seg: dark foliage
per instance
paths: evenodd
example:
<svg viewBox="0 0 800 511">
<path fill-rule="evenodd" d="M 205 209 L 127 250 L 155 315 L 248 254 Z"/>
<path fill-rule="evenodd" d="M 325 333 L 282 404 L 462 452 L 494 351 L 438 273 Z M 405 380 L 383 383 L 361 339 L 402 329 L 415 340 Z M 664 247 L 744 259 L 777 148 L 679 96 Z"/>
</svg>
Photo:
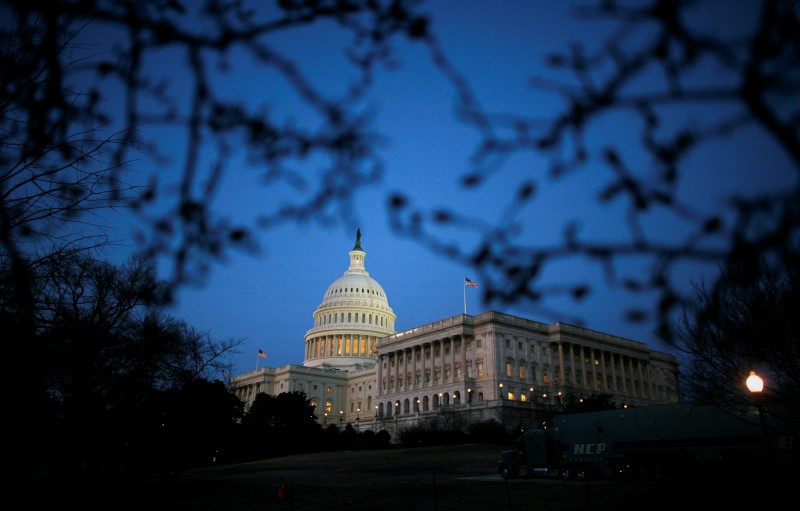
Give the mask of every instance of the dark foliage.
<svg viewBox="0 0 800 511">
<path fill-rule="evenodd" d="M 595 292 L 588 273 L 601 272 L 610 288 L 623 290 L 638 299 L 621 313 L 620 320 L 652 323 L 665 342 L 674 343 L 673 321 L 695 297 L 684 289 L 686 265 L 705 267 L 719 264 L 729 277 L 746 281 L 759 277 L 759 257 L 766 255 L 773 270 L 782 272 L 780 253 L 800 251 L 797 242 L 800 229 L 800 100 L 800 9 L 794 0 L 737 1 L 730 9 L 749 13 L 746 26 L 713 25 L 715 2 L 668 0 L 625 2 L 600 1 L 581 10 L 586 24 L 602 22 L 610 34 L 606 40 L 591 47 L 575 42 L 562 52 L 545 57 L 552 75 L 531 78 L 531 97 L 560 106 L 556 114 L 543 118 L 518 113 L 485 111 L 477 97 L 429 37 L 438 63 L 457 89 L 459 116 L 482 137 L 461 180 L 464 190 L 477 190 L 493 181 L 512 178 L 505 164 L 525 157 L 550 163 L 545 169 L 535 162 L 501 209 L 500 220 L 493 223 L 464 211 L 443 209 L 437 205 L 415 205 L 414 197 L 398 192 L 388 199 L 395 229 L 429 246 L 432 250 L 475 268 L 487 303 L 526 305 L 559 319 L 565 311 L 548 308 L 548 298 L 562 296 L 580 303 Z M 694 172 L 711 175 L 723 169 L 695 167 L 693 160 L 699 155 L 751 139 L 751 134 L 763 135 L 768 142 L 752 147 L 771 162 L 785 161 L 791 176 L 776 192 L 734 191 L 711 204 L 699 204 L 684 192 Z M 559 194 L 559 183 L 583 178 L 607 219 L 625 230 L 624 236 L 599 236 L 586 226 L 592 218 L 565 218 L 560 239 L 540 239 L 520 234 L 525 227 L 539 221 L 537 205 L 552 188 Z M 551 267 L 585 261 L 591 270 L 552 280 Z M 606 129 L 624 125 L 626 131 L 609 140 Z M 665 230 L 654 218 L 676 219 Z"/>
<path fill-rule="evenodd" d="M 386 199 L 397 232 L 415 238 L 438 253 L 475 268 L 487 303 L 524 303 L 547 312 L 545 299 L 562 294 L 580 302 L 594 292 L 586 277 L 552 283 L 547 278 L 552 265 L 579 259 L 596 264 L 610 285 L 650 299 L 622 313 L 627 321 L 655 321 L 666 340 L 671 340 L 671 318 L 692 297 L 683 292 L 678 268 L 687 263 L 720 263 L 729 275 L 749 279 L 760 269 L 754 256 L 794 247 L 800 219 L 798 180 L 773 195 L 740 194 L 709 208 L 696 207 L 682 192 L 692 158 L 705 148 L 723 147 L 733 135 L 754 129 L 774 144 L 766 148 L 796 169 L 800 167 L 798 127 L 798 7 L 792 0 L 737 3 L 736 9 L 752 9 L 748 26 L 719 29 L 696 22 L 710 6 L 701 1 L 599 2 L 575 13 L 609 28 L 609 39 L 588 49 L 576 43 L 544 59 L 553 76 L 532 78 L 531 96 L 554 95 L 560 107 L 549 119 L 531 118 L 515 112 L 489 112 L 445 54 L 420 1 L 294 1 L 265 5 L 259 2 L 2 1 L 0 39 L 11 50 L 2 54 L 3 168 L 61 170 L 58 189 L 45 188 L 39 204 L 53 204 L 47 210 L 57 220 L 122 201 L 140 213 L 143 227 L 138 241 L 149 256 L 166 255 L 173 263 L 166 294 L 182 283 L 202 280 L 211 266 L 231 251 L 264 248 L 256 233 L 286 222 L 318 221 L 325 225 L 356 221 L 351 199 L 358 189 L 380 181 L 384 170 L 379 141 L 364 113 L 376 70 L 397 65 L 394 45 L 406 42 L 424 47 L 453 88 L 457 117 L 475 130 L 480 139 L 460 182 L 468 192 L 502 177 L 505 163 L 520 155 L 546 159 L 550 166 L 521 180 L 495 224 L 434 206 L 419 205 L 400 191 Z M 625 212 L 618 220 L 629 229 L 626 239 L 599 239 L 582 231 L 582 218 L 565 219 L 560 240 L 543 243 L 515 235 L 547 185 L 591 170 L 598 206 Z M 336 25 L 342 38 L 323 50 L 348 57 L 342 75 L 353 77 L 338 91 L 310 79 L 273 41 L 277 34 L 311 29 L 317 24 Z M 212 206 L 233 158 L 245 157 L 264 188 L 264 209 L 245 219 L 223 216 Z M 219 86 L 255 69 L 272 73 L 284 82 L 308 112 L 310 123 L 282 119 L 273 113 L 286 96 L 267 96 L 257 105 L 226 96 Z M 13 256 L 27 234 L 53 233 L 38 223 L 17 224 L 29 194 L 3 194 L 0 210 L 4 248 Z M 135 151 L 147 168 L 180 169 L 179 175 L 158 171 L 142 189 L 124 185 L 121 178 Z M 618 119 L 625 116 L 635 148 L 604 139 L 593 127 Z M 94 30 L 121 35 L 110 45 L 87 50 L 75 44 Z M 647 221 L 658 215 L 678 219 L 685 227 L 666 236 Z M 162 128 L 184 141 L 185 152 L 163 154 Z M 165 51 L 174 57 L 167 75 L 144 64 Z M 649 271 L 626 273 L 625 264 L 639 259 Z M 464 230 L 479 235 L 480 242 L 458 245 Z M 248 56 L 255 67 L 241 69 L 231 55 Z M 16 190 L 21 173 L 0 190 Z M 110 101 L 110 91 L 120 90 L 123 100 Z M 710 116 L 704 106 L 721 106 Z M 280 186 L 282 200 L 271 200 Z"/>
<path fill-rule="evenodd" d="M 744 283 L 736 276 L 724 275 L 722 279 L 710 288 L 698 283 L 696 287 L 700 306 L 698 310 L 685 314 L 677 329 L 680 333 L 678 347 L 687 358 L 681 375 L 682 389 L 692 399 L 704 403 L 725 404 L 757 401 L 761 403 L 782 403 L 791 415 L 793 423 L 800 424 L 800 322 L 797 312 L 800 308 L 800 263 L 787 263 L 788 271 L 779 273 L 765 267 L 760 277 Z M 751 370 L 756 372 L 766 381 L 763 395 L 753 397 L 744 384 Z"/>
<path fill-rule="evenodd" d="M 120 266 L 96 260 L 83 251 L 59 254 L 30 265 L 30 293 L 34 307 L 28 315 L 14 298 L 14 286 L 0 286 L 0 313 L 11 331 L 6 353 L 15 363 L 4 373 L 3 400 L 16 417 L 7 424 L 10 437 L 15 439 L 8 449 L 9 463 L 3 466 L 11 475 L 40 472 L 76 477 L 126 472 L 132 456 L 145 450 L 132 448 L 143 439 L 131 425 L 138 423 L 137 414 L 153 404 L 160 392 L 177 392 L 193 406 L 198 419 L 203 412 L 215 417 L 221 411 L 208 391 L 202 399 L 194 399 L 199 379 L 228 366 L 221 358 L 241 341 L 219 342 L 162 313 L 154 298 L 158 286 L 152 266 L 139 260 Z M 186 429 L 179 419 L 186 414 L 179 409 L 179 399 L 165 400 L 160 412 L 173 414 L 168 421 L 158 416 L 164 427 Z M 7 282 L 13 278 L 11 268 L 0 267 L 0 281 Z M 229 403 L 222 420 L 235 419 L 234 404 Z M 204 419 L 201 423 L 216 428 L 216 423 Z M 18 328 L 21 318 L 27 318 L 28 325 Z M 186 461 L 190 463 L 197 461 L 192 454 Z M 18 385 L 30 378 L 32 385 Z M 148 425 L 143 425 L 140 432 L 148 431 Z M 181 438 L 197 438 L 185 433 Z M 222 386 L 225 396 L 233 397 Z"/>
</svg>

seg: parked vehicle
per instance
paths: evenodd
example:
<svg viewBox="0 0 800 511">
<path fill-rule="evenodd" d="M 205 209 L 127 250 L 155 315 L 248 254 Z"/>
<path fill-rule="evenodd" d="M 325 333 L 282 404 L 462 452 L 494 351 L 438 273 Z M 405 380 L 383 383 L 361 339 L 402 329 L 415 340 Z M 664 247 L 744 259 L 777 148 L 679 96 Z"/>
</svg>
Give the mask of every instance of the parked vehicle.
<svg viewBox="0 0 800 511">
<path fill-rule="evenodd" d="M 497 468 L 504 479 L 520 476 L 557 476 L 570 479 L 584 479 L 621 476 L 653 476 L 681 474 L 703 467 L 708 468 L 739 467 L 743 464 L 795 462 L 796 452 L 794 437 L 777 419 L 769 418 L 765 410 L 750 406 L 720 408 L 715 406 L 680 403 L 656 405 L 557 416 L 551 425 L 526 431 L 519 437 L 514 448 L 502 452 Z"/>
</svg>

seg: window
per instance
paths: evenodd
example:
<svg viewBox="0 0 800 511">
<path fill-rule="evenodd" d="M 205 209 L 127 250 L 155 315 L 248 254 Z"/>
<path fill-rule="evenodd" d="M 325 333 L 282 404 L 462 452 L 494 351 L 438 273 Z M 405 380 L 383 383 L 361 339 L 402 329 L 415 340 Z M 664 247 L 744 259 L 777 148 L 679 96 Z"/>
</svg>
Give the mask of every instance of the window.
<svg viewBox="0 0 800 511">
<path fill-rule="evenodd" d="M 510 377 L 513 376 L 513 361 L 509 360 L 506 363 L 506 376 Z"/>
<path fill-rule="evenodd" d="M 483 360 L 481 359 L 476 360 L 477 366 L 478 377 L 483 377 L 484 375 L 484 371 Z"/>
<path fill-rule="evenodd" d="M 524 351 L 524 347 L 523 342 L 518 342 L 518 350 L 520 351 Z"/>
<path fill-rule="evenodd" d="M 506 348 L 510 348 L 511 344 L 511 343 L 510 339 L 507 339 L 506 338 L 505 343 Z"/>
<path fill-rule="evenodd" d="M 523 380 L 525 379 L 525 370 L 526 366 L 524 361 L 521 361 L 519 364 L 519 378 Z"/>
<path fill-rule="evenodd" d="M 476 341 L 476 345 L 479 349 L 482 345 L 482 341 L 483 340 L 479 339 L 477 340 Z"/>
</svg>

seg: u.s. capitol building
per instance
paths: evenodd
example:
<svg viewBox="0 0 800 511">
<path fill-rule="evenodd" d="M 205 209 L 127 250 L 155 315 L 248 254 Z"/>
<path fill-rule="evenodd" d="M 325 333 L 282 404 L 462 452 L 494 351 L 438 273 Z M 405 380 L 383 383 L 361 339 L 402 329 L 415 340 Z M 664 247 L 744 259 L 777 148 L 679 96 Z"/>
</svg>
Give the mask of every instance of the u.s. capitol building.
<svg viewBox="0 0 800 511">
<path fill-rule="evenodd" d="M 388 430 L 394 440 L 404 428 L 441 418 L 462 425 L 494 419 L 508 425 L 533 424 L 559 410 L 568 397 L 577 399 L 599 394 L 611 395 L 617 406 L 679 402 L 678 363 L 674 355 L 651 350 L 643 343 L 560 322 L 547 324 L 494 311 L 473 315 L 459 314 L 401 332 L 394 332 L 395 316 L 383 287 L 365 271 L 365 252 L 362 248 L 359 230 L 346 272 L 329 286 L 313 316 L 314 326 L 305 333 L 304 364 L 262 368 L 231 377 L 230 390 L 249 407 L 258 393 L 304 392 L 314 407 L 320 424 L 353 425 L 358 429 Z"/>
</svg>

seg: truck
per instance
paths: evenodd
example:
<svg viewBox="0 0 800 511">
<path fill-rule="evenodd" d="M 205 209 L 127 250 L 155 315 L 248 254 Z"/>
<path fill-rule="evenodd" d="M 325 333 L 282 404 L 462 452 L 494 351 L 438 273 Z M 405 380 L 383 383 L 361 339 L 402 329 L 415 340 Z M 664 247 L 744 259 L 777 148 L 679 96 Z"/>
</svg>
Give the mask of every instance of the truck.
<svg viewBox="0 0 800 511">
<path fill-rule="evenodd" d="M 557 476 L 562 478 L 583 480 L 623 476 L 654 476 L 687 474 L 698 469 L 746 468 L 759 463 L 794 463 L 796 454 L 794 434 L 763 408 L 754 406 L 732 406 L 700 405 L 689 403 L 675 403 L 560 415 L 538 428 L 527 430 L 518 437 L 511 449 L 502 451 L 496 468 L 504 479 L 526 476 Z"/>
</svg>

